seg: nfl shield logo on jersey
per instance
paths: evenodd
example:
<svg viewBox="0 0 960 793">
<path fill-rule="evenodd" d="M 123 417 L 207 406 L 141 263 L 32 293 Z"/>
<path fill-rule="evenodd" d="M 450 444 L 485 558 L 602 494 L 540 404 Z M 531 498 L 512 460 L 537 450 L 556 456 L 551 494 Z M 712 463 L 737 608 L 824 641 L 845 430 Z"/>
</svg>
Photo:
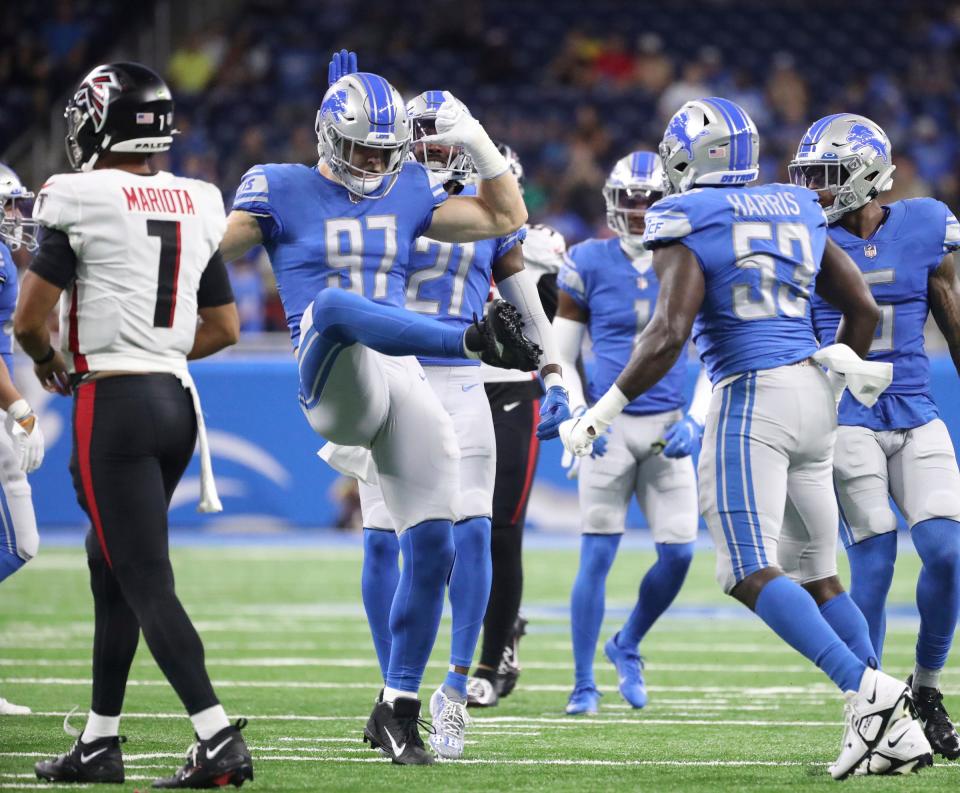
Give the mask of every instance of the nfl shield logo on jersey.
<svg viewBox="0 0 960 793">
<path fill-rule="evenodd" d="M 869 244 L 864 247 L 864 254 L 866 257 L 871 259 L 877 257 L 877 247 L 873 244 Z"/>
</svg>

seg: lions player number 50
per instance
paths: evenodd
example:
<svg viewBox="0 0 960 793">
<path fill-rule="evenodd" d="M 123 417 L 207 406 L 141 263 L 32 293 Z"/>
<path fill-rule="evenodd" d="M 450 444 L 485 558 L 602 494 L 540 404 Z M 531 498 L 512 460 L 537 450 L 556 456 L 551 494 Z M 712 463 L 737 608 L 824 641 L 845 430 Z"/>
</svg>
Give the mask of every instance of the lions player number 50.
<svg viewBox="0 0 960 793">
<path fill-rule="evenodd" d="M 745 320 L 769 318 L 779 316 L 802 317 L 806 315 L 809 298 L 809 286 L 816 272 L 808 228 L 803 223 L 741 222 L 733 225 L 733 244 L 737 266 L 745 270 L 759 270 L 759 284 L 738 284 L 733 286 L 733 310 L 737 317 Z M 777 290 L 776 260 L 772 255 L 755 251 L 753 245 L 754 241 L 774 241 L 780 254 L 789 261 L 799 262 L 793 271 L 793 285 L 782 284 Z"/>
</svg>

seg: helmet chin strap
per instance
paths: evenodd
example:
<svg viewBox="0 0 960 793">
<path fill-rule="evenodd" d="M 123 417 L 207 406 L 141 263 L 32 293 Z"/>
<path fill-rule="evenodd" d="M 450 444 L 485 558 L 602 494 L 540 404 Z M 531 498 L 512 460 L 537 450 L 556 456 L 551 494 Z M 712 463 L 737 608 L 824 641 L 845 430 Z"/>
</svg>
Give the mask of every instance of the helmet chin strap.
<svg viewBox="0 0 960 793">
<path fill-rule="evenodd" d="M 620 244 L 625 253 L 632 259 L 640 258 L 645 252 L 644 248 L 641 241 L 637 239 L 637 235 L 620 235 Z"/>
</svg>

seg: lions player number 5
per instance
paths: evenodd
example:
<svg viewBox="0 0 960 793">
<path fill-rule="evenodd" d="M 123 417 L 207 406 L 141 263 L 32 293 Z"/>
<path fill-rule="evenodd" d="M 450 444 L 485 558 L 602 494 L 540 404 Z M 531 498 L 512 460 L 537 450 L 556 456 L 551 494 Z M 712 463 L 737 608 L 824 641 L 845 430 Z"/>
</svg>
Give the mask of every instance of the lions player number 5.
<svg viewBox="0 0 960 793">
<path fill-rule="evenodd" d="M 745 320 L 769 318 L 779 316 L 803 317 L 806 313 L 809 297 L 809 286 L 816 272 L 808 228 L 801 223 L 741 222 L 733 225 L 733 244 L 738 268 L 759 270 L 760 284 L 739 284 L 733 286 L 733 308 L 737 317 Z M 782 285 L 777 290 L 776 259 L 770 254 L 756 252 L 753 247 L 754 241 L 772 241 L 775 236 L 779 253 L 788 261 L 799 261 L 793 273 L 793 285 Z M 759 296 L 753 296 L 759 290 Z"/>
</svg>

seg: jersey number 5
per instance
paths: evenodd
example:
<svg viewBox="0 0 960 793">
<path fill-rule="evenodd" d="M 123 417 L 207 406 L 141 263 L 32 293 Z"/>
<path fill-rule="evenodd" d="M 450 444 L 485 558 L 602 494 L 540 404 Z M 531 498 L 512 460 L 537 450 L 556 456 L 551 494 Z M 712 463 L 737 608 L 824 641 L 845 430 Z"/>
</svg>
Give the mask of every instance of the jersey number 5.
<svg viewBox="0 0 960 793">
<path fill-rule="evenodd" d="M 176 305 L 177 285 L 180 266 L 181 246 L 180 221 L 147 219 L 147 235 L 160 238 L 159 270 L 157 294 L 153 326 L 163 328 L 173 328 Z"/>
</svg>

